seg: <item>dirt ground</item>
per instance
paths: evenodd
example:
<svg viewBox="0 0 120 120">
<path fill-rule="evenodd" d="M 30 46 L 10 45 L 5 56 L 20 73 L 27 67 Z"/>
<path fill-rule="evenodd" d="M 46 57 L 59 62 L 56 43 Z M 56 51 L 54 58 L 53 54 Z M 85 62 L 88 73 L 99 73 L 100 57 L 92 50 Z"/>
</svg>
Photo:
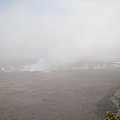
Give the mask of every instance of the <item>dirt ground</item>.
<svg viewBox="0 0 120 120">
<path fill-rule="evenodd" d="M 75 71 L 63 71 L 41 72 L 13 72 L 9 73 L 1 72 L 0 75 L 0 120 L 88 120 L 96 120 L 100 119 L 95 113 L 96 108 L 96 104 L 108 93 L 120 85 L 120 71 L 118 71 L 96 70 L 76 71 L 78 70 Z"/>
</svg>

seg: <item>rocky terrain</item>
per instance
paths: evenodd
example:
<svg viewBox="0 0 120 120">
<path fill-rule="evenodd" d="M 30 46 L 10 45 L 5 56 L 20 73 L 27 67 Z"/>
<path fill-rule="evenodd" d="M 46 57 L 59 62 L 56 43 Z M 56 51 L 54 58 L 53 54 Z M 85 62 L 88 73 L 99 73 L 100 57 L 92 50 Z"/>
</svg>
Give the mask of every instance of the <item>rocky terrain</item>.
<svg viewBox="0 0 120 120">
<path fill-rule="evenodd" d="M 109 99 L 113 96 L 110 93 L 119 88 L 120 82 L 120 71 L 111 69 L 111 70 L 104 69 L 100 70 L 63 70 L 44 72 L 22 72 L 18 71 L 12 72 L 0 72 L 0 120 L 56 120 L 87 120 L 85 119 L 94 120 L 101 120 L 105 111 L 110 110 L 112 111 L 117 109 Z"/>
</svg>

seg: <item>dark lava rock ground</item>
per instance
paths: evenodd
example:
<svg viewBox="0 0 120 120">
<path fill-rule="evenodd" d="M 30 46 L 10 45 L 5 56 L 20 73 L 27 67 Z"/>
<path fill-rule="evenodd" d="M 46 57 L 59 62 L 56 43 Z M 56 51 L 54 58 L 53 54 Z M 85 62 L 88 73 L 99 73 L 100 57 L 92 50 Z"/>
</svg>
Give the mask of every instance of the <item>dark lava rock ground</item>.
<svg viewBox="0 0 120 120">
<path fill-rule="evenodd" d="M 120 81 L 120 71 L 114 70 L 89 70 L 83 71 L 76 70 L 72 71 L 53 71 L 48 73 L 42 72 L 11 72 L 7 73 L 3 72 L 0 73 L 0 120 L 88 120 L 86 119 L 93 120 L 97 120 L 101 119 L 102 116 L 106 110 L 112 110 L 115 107 L 109 107 L 106 109 L 105 104 L 106 106 L 110 106 L 113 104 L 109 102 L 109 93 L 110 93 L 115 89 L 119 87 Z"/>
</svg>

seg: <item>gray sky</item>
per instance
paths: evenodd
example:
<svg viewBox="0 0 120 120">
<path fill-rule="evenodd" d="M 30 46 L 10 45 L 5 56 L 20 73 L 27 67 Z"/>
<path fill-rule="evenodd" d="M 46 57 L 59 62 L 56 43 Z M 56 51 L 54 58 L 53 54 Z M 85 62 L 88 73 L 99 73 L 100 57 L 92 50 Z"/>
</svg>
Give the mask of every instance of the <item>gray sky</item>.
<svg viewBox="0 0 120 120">
<path fill-rule="evenodd" d="M 44 59 L 49 61 L 60 62 L 74 62 L 84 60 L 96 60 L 105 61 L 120 60 L 120 1 L 118 0 L 0 0 L 0 59 Z"/>
</svg>

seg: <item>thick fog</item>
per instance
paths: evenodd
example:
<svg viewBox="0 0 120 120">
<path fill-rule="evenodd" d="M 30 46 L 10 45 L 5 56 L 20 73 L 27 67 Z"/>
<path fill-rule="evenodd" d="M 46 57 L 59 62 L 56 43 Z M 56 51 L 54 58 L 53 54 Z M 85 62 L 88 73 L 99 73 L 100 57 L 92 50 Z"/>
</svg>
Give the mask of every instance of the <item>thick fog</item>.
<svg viewBox="0 0 120 120">
<path fill-rule="evenodd" d="M 0 0 L 0 59 L 39 59 L 47 61 L 54 63 L 60 63 L 64 64 L 72 62 L 83 61 L 119 61 L 120 59 L 120 1 L 118 0 Z"/>
</svg>

